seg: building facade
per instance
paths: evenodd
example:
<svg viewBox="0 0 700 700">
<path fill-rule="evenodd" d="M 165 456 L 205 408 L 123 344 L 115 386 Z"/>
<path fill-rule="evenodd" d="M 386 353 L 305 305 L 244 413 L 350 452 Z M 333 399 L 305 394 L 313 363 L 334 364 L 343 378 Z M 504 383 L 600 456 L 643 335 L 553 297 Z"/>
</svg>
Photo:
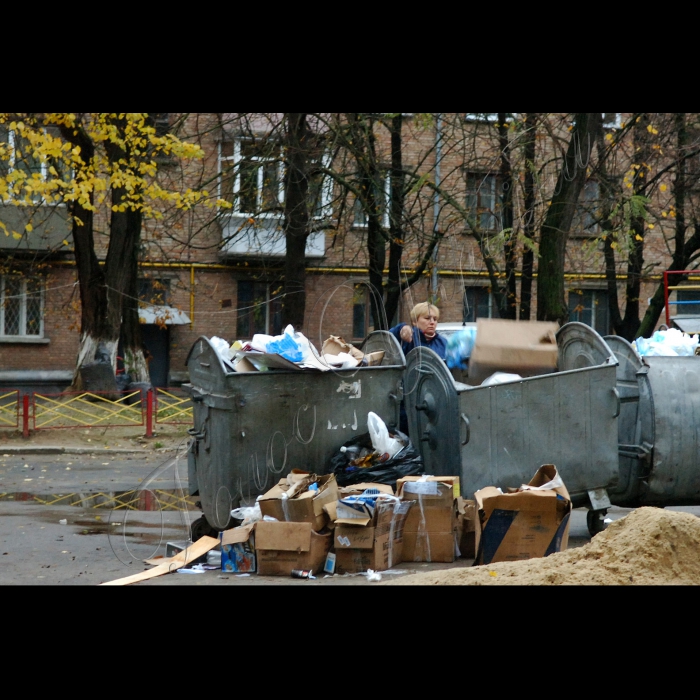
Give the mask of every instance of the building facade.
<svg viewBox="0 0 700 700">
<path fill-rule="evenodd" d="M 499 315 L 492 281 L 505 279 L 504 244 L 511 239 L 516 251 L 516 294 L 521 288 L 528 232 L 536 238 L 556 187 L 572 125 L 571 115 L 540 115 L 533 132 L 523 115 L 467 114 L 415 115 L 309 115 L 306 126 L 313 145 L 305 150 L 309 235 L 306 246 L 305 315 L 303 333 L 319 348 L 331 333 L 358 345 L 374 327 L 368 271 L 371 261 L 370 240 L 385 247 L 384 271 L 387 275 L 392 241 L 403 250 L 397 274 L 403 282 L 424 265 L 416 283 L 402 293 L 399 308 L 387 324 L 405 321 L 413 304 L 430 299 L 441 308 L 441 321 L 471 320 Z M 198 336 L 247 341 L 256 333 L 281 334 L 284 287 L 286 176 L 291 158 L 285 114 L 159 114 L 161 126 L 201 145 L 202 157 L 185 163 L 175 159 L 159 163 L 158 176 L 175 188 L 205 189 L 228 206 L 185 210 L 164 206 L 161 218 L 144 219 L 139 280 L 143 339 L 151 356 L 151 378 L 155 386 L 174 386 L 187 380 L 186 359 Z M 7 387 L 29 383 L 47 388 L 65 388 L 74 372 L 80 336 L 80 305 L 69 220 L 65 204 L 36 201 L 17 207 L 6 194 L 0 213 L 5 235 L 0 235 L 0 382 Z M 578 164 L 588 172 L 567 242 L 565 285 L 571 320 L 586 322 L 603 335 L 613 332 L 608 306 L 603 239 L 614 217 L 601 194 L 601 147 L 615 145 L 615 157 L 606 161 L 624 196 L 626 179 L 634 179 L 634 135 L 623 136 L 630 115 L 604 114 L 601 143 L 581 144 Z M 669 240 L 675 231 L 677 214 L 672 197 L 675 169 L 668 169 L 670 146 L 650 166 L 648 178 L 659 177 L 647 203 L 640 315 L 644 313 L 670 261 Z M 5 177 L 20 167 L 47 178 L 51 163 L 34 158 L 6 125 L 0 128 Z M 624 309 L 627 257 L 621 233 L 616 239 L 618 297 Z M 109 215 L 107 210 L 96 213 L 97 255 L 105 255 Z M 537 298 L 533 296 L 530 317 L 536 319 Z"/>
</svg>

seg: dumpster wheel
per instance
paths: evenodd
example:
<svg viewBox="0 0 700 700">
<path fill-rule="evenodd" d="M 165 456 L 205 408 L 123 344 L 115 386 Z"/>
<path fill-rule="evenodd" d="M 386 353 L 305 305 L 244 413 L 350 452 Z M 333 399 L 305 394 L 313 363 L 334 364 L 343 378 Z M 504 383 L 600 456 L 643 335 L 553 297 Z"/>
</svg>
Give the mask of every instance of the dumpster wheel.
<svg viewBox="0 0 700 700">
<path fill-rule="evenodd" d="M 218 531 L 209 524 L 204 515 L 203 515 L 191 523 L 190 530 L 190 538 L 193 543 L 205 536 L 218 537 Z"/>
<path fill-rule="evenodd" d="M 605 522 L 605 517 L 607 513 L 607 509 L 600 510 L 588 510 L 587 515 L 587 525 L 590 536 L 593 537 L 606 529 L 607 525 Z"/>
</svg>

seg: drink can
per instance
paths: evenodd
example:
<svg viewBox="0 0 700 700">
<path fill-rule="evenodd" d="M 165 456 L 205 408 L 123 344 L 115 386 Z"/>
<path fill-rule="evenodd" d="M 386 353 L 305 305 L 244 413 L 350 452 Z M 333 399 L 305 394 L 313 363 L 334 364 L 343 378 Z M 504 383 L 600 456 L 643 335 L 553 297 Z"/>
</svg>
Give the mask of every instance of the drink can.
<svg viewBox="0 0 700 700">
<path fill-rule="evenodd" d="M 298 570 L 292 570 L 291 575 L 292 578 L 307 579 L 313 578 L 312 571 L 308 570 L 296 569 Z"/>
</svg>

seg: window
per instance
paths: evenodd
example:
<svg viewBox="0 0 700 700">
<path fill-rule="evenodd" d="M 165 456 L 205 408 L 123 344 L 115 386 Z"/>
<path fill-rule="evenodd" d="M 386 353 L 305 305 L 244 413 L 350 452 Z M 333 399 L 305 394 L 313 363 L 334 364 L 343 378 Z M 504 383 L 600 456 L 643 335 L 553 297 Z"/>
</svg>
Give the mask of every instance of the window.
<svg viewBox="0 0 700 700">
<path fill-rule="evenodd" d="M 29 140 L 4 126 L 0 124 L 0 152 L 6 149 L 8 159 L 0 159 L 0 176 L 4 176 L 14 171 L 20 171 L 24 173 L 24 179 L 38 178 L 44 181 L 50 178 L 60 178 L 65 179 L 67 172 L 67 166 L 61 161 L 50 158 L 38 158 L 33 153 L 33 148 Z M 58 130 L 55 126 L 44 130 L 47 134 L 56 139 L 60 138 Z M 41 201 L 41 196 L 35 194 L 32 198 L 33 202 Z"/>
<path fill-rule="evenodd" d="M 693 290 L 684 291 L 682 290 L 677 290 L 676 297 L 676 304 L 671 306 L 675 308 L 676 315 L 700 315 L 700 292 Z"/>
<path fill-rule="evenodd" d="M 281 285 L 263 282 L 245 281 L 238 281 L 238 290 L 237 339 L 252 339 L 254 334 L 282 335 L 282 318 Z"/>
<path fill-rule="evenodd" d="M 572 234 L 587 235 L 598 235 L 600 228 L 598 221 L 600 214 L 600 190 L 599 183 L 594 180 L 587 180 L 584 186 L 578 208 L 572 223 L 571 230 Z"/>
<path fill-rule="evenodd" d="M 472 121 L 493 123 L 497 122 L 498 118 L 498 113 L 468 113 L 464 116 L 467 121 Z M 510 121 L 514 118 L 514 113 L 506 113 L 506 121 Z"/>
<path fill-rule="evenodd" d="M 381 191 L 376 185 L 374 189 L 375 199 L 380 209 L 380 222 L 382 226 L 389 227 L 389 216 L 390 196 L 391 186 L 390 175 L 387 171 L 381 183 L 382 187 Z M 367 214 L 360 199 L 356 197 L 353 212 L 353 227 L 366 227 L 368 224 Z"/>
<path fill-rule="evenodd" d="M 0 337 L 34 338 L 43 337 L 43 296 L 41 280 L 37 278 L 24 277 L 17 275 L 5 275 L 0 278 Z"/>
<path fill-rule="evenodd" d="M 239 140 L 221 142 L 220 147 L 221 197 L 232 203 L 234 212 L 241 214 L 263 216 L 275 215 L 279 216 L 283 199 L 283 170 L 278 146 Z"/>
<path fill-rule="evenodd" d="M 234 213 L 247 215 L 274 216 L 281 216 L 284 197 L 284 165 L 282 161 L 279 146 L 275 144 L 256 144 L 244 141 L 225 141 L 220 144 L 220 196 L 233 204 Z M 330 157 L 326 153 L 309 163 L 312 174 L 309 184 L 309 204 L 311 217 L 317 219 L 330 217 L 332 213 L 332 180 L 321 173 L 312 173 L 317 168 L 330 168 Z"/>
<path fill-rule="evenodd" d="M 606 290 L 585 289 L 569 290 L 568 306 L 569 310 L 569 321 L 575 321 L 584 323 L 592 327 L 602 336 L 609 335 L 609 321 L 608 294 Z"/>
<path fill-rule="evenodd" d="M 489 287 L 466 287 L 464 291 L 464 304 L 463 321 L 468 322 L 476 322 L 478 318 L 500 318 L 498 308 Z"/>
<path fill-rule="evenodd" d="M 333 182 L 331 178 L 326 176 L 322 173 L 317 173 L 312 175 L 309 184 L 309 191 L 310 213 L 313 219 L 329 218 L 332 214 L 332 198 Z M 312 168 L 319 167 L 326 169 L 330 169 L 330 156 L 326 154 L 312 164 Z"/>
<path fill-rule="evenodd" d="M 604 128 L 621 128 L 621 113 L 602 113 L 602 117 L 603 123 Z"/>
<path fill-rule="evenodd" d="M 170 294 L 170 279 L 146 278 L 140 278 L 138 281 L 138 296 L 140 301 L 150 305 L 168 305 Z"/>
<path fill-rule="evenodd" d="M 374 325 L 370 302 L 370 296 L 367 285 L 359 283 L 354 285 L 353 298 L 353 325 L 352 336 L 353 340 L 365 339 L 368 334 L 374 329 Z"/>
<path fill-rule="evenodd" d="M 472 226 L 488 231 L 500 229 L 501 221 L 502 195 L 500 184 L 496 176 L 471 173 L 466 174 L 466 207 L 468 211 L 469 221 Z"/>
</svg>

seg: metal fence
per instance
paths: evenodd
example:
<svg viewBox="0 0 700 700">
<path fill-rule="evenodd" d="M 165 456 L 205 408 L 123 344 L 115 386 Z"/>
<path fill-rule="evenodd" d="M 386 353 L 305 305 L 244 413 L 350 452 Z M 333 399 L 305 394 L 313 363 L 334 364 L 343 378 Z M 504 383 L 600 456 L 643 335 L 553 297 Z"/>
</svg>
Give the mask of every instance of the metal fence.
<svg viewBox="0 0 700 700">
<path fill-rule="evenodd" d="M 33 431 L 77 428 L 145 426 L 147 436 L 153 435 L 155 425 L 190 425 L 194 422 L 191 401 L 181 388 L 154 388 L 146 391 L 139 390 L 117 394 L 110 392 L 76 392 L 48 393 L 30 392 L 20 396 L 20 390 L 10 390 L 0 396 L 0 428 L 21 428 L 26 437 Z"/>
</svg>

